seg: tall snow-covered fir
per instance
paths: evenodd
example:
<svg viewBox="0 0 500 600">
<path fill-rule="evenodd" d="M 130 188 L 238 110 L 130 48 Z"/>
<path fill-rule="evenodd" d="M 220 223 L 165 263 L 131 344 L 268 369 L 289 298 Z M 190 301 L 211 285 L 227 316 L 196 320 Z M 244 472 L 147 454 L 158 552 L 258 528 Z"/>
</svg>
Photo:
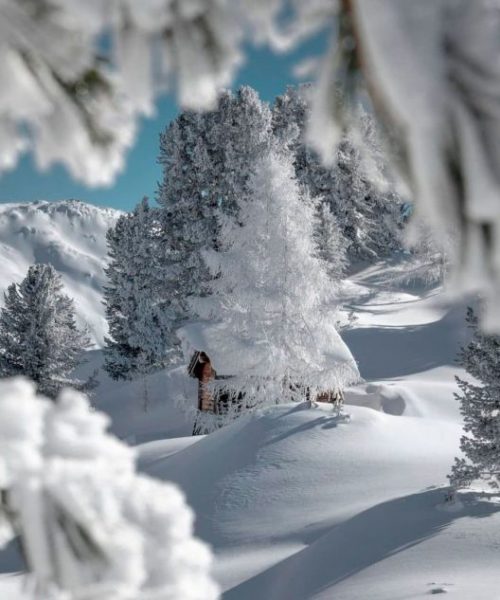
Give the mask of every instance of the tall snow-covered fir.
<svg viewBox="0 0 500 600">
<path fill-rule="evenodd" d="M 105 307 L 109 330 L 104 349 L 105 368 L 113 379 L 129 379 L 155 371 L 169 364 L 177 355 L 177 341 L 173 327 L 175 323 L 179 293 L 173 282 L 166 295 L 167 283 L 164 264 L 168 257 L 163 241 L 158 208 L 150 208 L 145 198 L 132 213 L 121 216 L 114 227 L 109 230 L 107 236 L 109 263 L 106 269 L 108 282 L 104 290 Z"/>
<path fill-rule="evenodd" d="M 165 276 L 172 282 L 170 292 L 185 298 L 198 294 L 209 275 L 202 258 L 202 250 L 209 248 L 217 248 L 220 242 L 217 216 L 219 212 L 236 215 L 239 198 L 247 192 L 247 182 L 255 161 L 271 144 L 271 115 L 269 107 L 260 100 L 256 91 L 248 87 L 243 87 L 235 94 L 226 91 L 221 97 L 216 110 L 208 113 L 184 112 L 168 126 L 160 141 L 159 161 L 163 169 L 163 178 L 158 191 L 158 202 L 161 207 L 163 234 L 168 253 L 165 258 Z M 190 316 L 188 305 L 181 302 L 178 306 L 177 321 L 181 322 Z"/>
<path fill-rule="evenodd" d="M 21 283 L 10 285 L 4 296 L 5 305 L 0 312 L 0 377 L 26 376 L 36 383 L 38 392 L 54 399 L 62 387 L 69 386 L 79 389 L 84 389 L 93 385 L 92 378 L 85 382 L 79 381 L 70 375 L 83 359 L 83 353 L 90 345 L 90 341 L 85 331 L 80 331 L 76 325 L 73 300 L 63 293 L 61 278 L 51 265 L 35 264 L 28 269 L 28 273 Z"/>
<path fill-rule="evenodd" d="M 366 114 L 362 117 L 361 136 L 345 135 L 335 151 L 331 165 L 325 165 L 320 156 L 306 142 L 306 130 L 311 108 L 311 85 L 290 86 L 283 95 L 277 97 L 273 106 L 273 129 L 278 142 L 293 152 L 295 170 L 299 182 L 306 187 L 313 198 L 317 198 L 328 205 L 348 243 L 348 252 L 351 259 L 362 258 L 374 259 L 388 255 L 396 249 L 401 248 L 401 209 L 402 201 L 391 187 L 384 174 L 378 146 L 375 138 L 373 119 Z"/>
<path fill-rule="evenodd" d="M 473 333 L 472 339 L 460 352 L 459 361 L 469 375 L 477 379 L 479 383 L 474 383 L 458 378 L 457 382 L 461 392 L 455 396 L 460 402 L 461 412 L 463 416 L 465 435 L 461 437 L 460 446 L 464 456 L 456 459 L 449 478 L 452 485 L 456 488 L 468 487 L 473 481 L 482 480 L 495 489 L 500 487 L 500 375 L 499 371 L 500 359 L 500 336 L 483 334 L 479 329 L 478 319 L 472 308 L 468 307 L 466 320 Z"/>
<path fill-rule="evenodd" d="M 317 215 L 315 204 L 296 181 L 291 156 L 273 149 L 259 159 L 249 180 L 249 194 L 238 199 L 238 220 L 222 215 L 221 247 L 219 251 L 209 250 L 204 256 L 213 278 L 207 285 L 207 296 L 194 300 L 193 304 L 200 317 L 222 324 L 218 334 L 230 353 L 238 348 L 240 365 L 236 376 L 218 385 L 232 393 L 243 392 L 245 405 L 250 407 L 263 402 L 274 403 L 307 398 L 307 391 L 337 389 L 357 379 L 357 367 L 335 328 L 335 303 L 325 261 L 318 257 L 314 234 Z"/>
<path fill-rule="evenodd" d="M 210 275 L 202 258 L 203 251 L 210 248 L 217 250 L 223 242 L 218 217 L 220 213 L 238 217 L 239 199 L 248 194 L 248 182 L 256 163 L 273 145 L 291 153 L 299 183 L 317 201 L 320 218 L 314 222 L 319 229 L 316 236 L 322 258 L 332 259 L 331 271 L 337 273 L 339 266 L 345 262 L 345 248 L 350 259 L 381 257 L 400 247 L 400 200 L 391 189 L 381 192 L 369 176 L 360 152 L 352 141 L 346 138 L 339 149 L 336 163 L 331 167 L 324 167 L 319 156 L 305 144 L 305 132 L 310 106 L 308 95 L 309 87 L 291 88 L 276 100 L 272 109 L 259 98 L 255 90 L 245 85 L 235 93 L 225 92 L 221 95 L 216 110 L 206 113 L 183 111 L 161 135 L 159 161 L 164 171 L 157 198 L 160 205 L 164 244 L 168 251 L 165 255 L 164 276 L 172 293 L 178 296 L 176 321 L 180 324 L 193 316 L 187 298 L 199 295 Z M 377 177 L 382 177 L 378 150 L 374 141 L 372 121 L 366 116 L 363 143 L 366 154 L 375 155 L 372 162 L 378 165 Z M 319 203 L 328 207 L 330 214 Z"/>
</svg>

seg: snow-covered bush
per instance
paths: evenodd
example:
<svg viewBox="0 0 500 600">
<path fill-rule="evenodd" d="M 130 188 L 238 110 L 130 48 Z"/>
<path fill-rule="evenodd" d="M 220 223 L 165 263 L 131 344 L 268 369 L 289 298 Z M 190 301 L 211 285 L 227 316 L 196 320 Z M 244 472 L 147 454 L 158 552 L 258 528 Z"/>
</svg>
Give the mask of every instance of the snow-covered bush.
<svg viewBox="0 0 500 600">
<path fill-rule="evenodd" d="M 0 542 L 2 546 L 18 534 L 36 589 L 35 598 L 47 598 L 59 591 L 66 600 L 135 600 L 156 598 L 164 600 L 211 600 L 218 597 L 217 589 L 209 574 L 211 560 L 209 550 L 192 535 L 193 515 L 177 487 L 135 473 L 134 451 L 106 432 L 108 417 L 91 409 L 86 398 L 77 392 L 64 390 L 55 403 L 36 395 L 34 386 L 25 379 L 12 379 L 0 382 Z"/>
<path fill-rule="evenodd" d="M 83 382 L 71 377 L 71 373 L 82 360 L 84 351 L 91 345 L 86 331 L 80 331 L 76 325 L 74 304 L 72 299 L 62 293 L 62 281 L 60 276 L 51 265 L 35 264 L 28 269 L 28 273 L 21 283 L 10 285 L 4 295 L 5 305 L 0 311 L 0 377 L 26 376 L 35 382 L 40 393 L 52 398 L 56 397 L 61 388 L 68 386 L 83 390 L 92 388 L 95 384 L 93 376 Z"/>
<path fill-rule="evenodd" d="M 460 402 L 461 410 L 464 420 L 465 435 L 461 437 L 460 447 L 465 457 L 456 458 L 449 480 L 456 489 L 466 487 L 476 480 L 484 480 L 490 487 L 498 489 L 500 485 L 500 378 L 499 374 L 500 354 L 500 336 L 483 334 L 479 329 L 477 317 L 472 308 L 468 308 L 466 320 L 472 331 L 472 339 L 460 352 L 459 361 L 469 375 L 477 379 L 476 383 L 456 378 L 461 392 L 455 396 Z"/>
</svg>

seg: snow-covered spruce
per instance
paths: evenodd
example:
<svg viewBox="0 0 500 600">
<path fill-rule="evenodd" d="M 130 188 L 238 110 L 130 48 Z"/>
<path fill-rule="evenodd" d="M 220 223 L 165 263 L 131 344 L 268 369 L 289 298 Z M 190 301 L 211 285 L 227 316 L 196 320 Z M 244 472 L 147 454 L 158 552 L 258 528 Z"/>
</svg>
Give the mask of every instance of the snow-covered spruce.
<svg viewBox="0 0 500 600">
<path fill-rule="evenodd" d="M 66 599 L 137 600 L 155 598 L 166 600 L 213 600 L 218 597 L 217 589 L 209 574 L 211 559 L 209 550 L 192 535 L 193 515 L 176 486 L 136 474 L 133 451 L 105 431 L 110 420 L 102 414 L 91 410 L 86 398 L 77 392 L 64 390 L 55 403 L 36 395 L 34 386 L 23 378 L 0 381 L 0 546 L 19 535 L 29 570 L 34 580 L 36 598 L 56 597 L 58 591 Z"/>
<path fill-rule="evenodd" d="M 348 264 L 347 249 L 346 239 L 341 230 L 337 219 L 332 213 L 329 207 L 326 203 L 320 202 L 317 207 L 318 214 L 315 225 L 314 236 L 315 243 L 317 247 L 318 256 L 323 262 L 325 268 L 331 280 L 334 285 L 339 285 L 343 278 Z"/>
<path fill-rule="evenodd" d="M 461 438 L 460 447 L 466 458 L 457 458 L 449 476 L 452 486 L 456 488 L 467 487 L 476 480 L 483 480 L 489 486 L 496 489 L 500 488 L 500 380 L 498 368 L 500 363 L 500 336 L 482 334 L 478 326 L 478 318 L 469 306 L 466 320 L 473 333 L 472 340 L 461 350 L 459 358 L 460 364 L 471 376 L 476 378 L 479 383 L 473 383 L 457 378 L 461 394 L 456 394 L 456 398 L 460 401 L 465 433 Z"/>
<path fill-rule="evenodd" d="M 234 396 L 243 395 L 243 404 L 247 409 L 266 403 L 277 403 L 306 398 L 308 389 L 313 396 L 316 391 L 338 389 L 356 380 L 359 375 L 355 362 L 335 328 L 336 305 L 325 263 L 317 255 L 314 234 L 317 215 L 315 205 L 295 180 L 291 156 L 272 150 L 258 161 L 249 181 L 249 195 L 238 199 L 239 211 L 237 220 L 221 215 L 221 248 L 217 252 L 212 250 L 205 253 L 205 259 L 213 277 L 207 287 L 208 295 L 193 300 L 193 307 L 206 324 L 188 326 L 179 332 L 183 340 L 193 339 L 192 329 L 202 329 L 201 343 L 208 341 L 210 348 L 197 348 L 207 351 L 218 375 L 229 375 L 233 377 L 214 381 L 216 388 Z"/>
<path fill-rule="evenodd" d="M 162 234 L 158 209 L 150 208 L 145 198 L 131 213 L 122 215 L 107 234 L 109 264 L 106 269 L 107 283 L 104 290 L 105 307 L 109 330 L 109 336 L 105 338 L 104 354 L 106 371 L 115 379 L 130 379 L 159 370 L 175 359 L 178 342 L 172 329 L 179 295 L 172 282 L 167 281 L 165 264 L 168 260 Z"/>
<path fill-rule="evenodd" d="M 248 178 L 255 162 L 270 146 L 272 137 L 270 108 L 260 100 L 256 91 L 249 87 L 242 87 L 234 94 L 224 91 L 215 110 L 207 113 L 183 112 L 169 125 L 161 137 L 159 160 L 163 170 L 163 178 L 158 191 L 158 201 L 161 207 L 162 222 L 165 246 L 168 250 L 164 257 L 164 268 L 163 277 L 166 282 L 168 297 L 179 299 L 172 307 L 171 317 L 179 324 L 193 316 L 187 298 L 200 294 L 203 284 L 211 278 L 202 256 L 202 251 L 208 248 L 216 249 L 220 243 L 220 228 L 217 216 L 220 212 L 234 216 L 238 209 L 238 199 L 246 195 Z"/>
<path fill-rule="evenodd" d="M 402 247 L 402 230 L 403 220 L 401 216 L 402 201 L 386 174 L 387 169 L 377 139 L 373 119 L 361 110 L 360 131 L 356 136 L 354 131 L 344 135 L 336 148 L 331 161 L 326 165 L 318 153 L 306 143 L 306 130 L 311 111 L 311 100 L 312 88 L 309 84 L 298 87 L 289 86 L 285 93 L 277 97 L 273 106 L 273 131 L 279 145 L 293 152 L 295 172 L 299 183 L 307 188 L 312 197 L 327 205 L 335 217 L 348 246 L 348 252 L 351 259 L 359 258 L 372 259 L 387 255 Z"/>
<path fill-rule="evenodd" d="M 24 277 L 30 265 L 39 262 L 53 265 L 61 276 L 65 292 L 74 299 L 77 323 L 80 328 L 88 326 L 90 338 L 95 346 L 102 347 L 106 328 L 102 295 L 106 277 L 104 271 L 106 263 L 106 231 L 116 223 L 121 212 L 115 209 L 95 206 L 78 200 L 63 200 L 10 203 L 0 204 L 0 290 L 4 292 L 12 282 L 20 282 Z M 0 296 L 0 304 L 3 306 L 3 292 Z"/>
<path fill-rule="evenodd" d="M 82 353 L 91 345 L 86 331 L 80 331 L 76 326 L 73 300 L 62 293 L 62 283 L 60 277 L 51 265 L 36 264 L 30 267 L 26 276 L 20 284 L 11 284 L 5 294 L 4 301 L 5 305 L 0 312 L 0 377 L 26 376 L 35 382 L 38 392 L 54 399 L 62 387 L 69 386 L 79 389 L 89 389 L 95 384 L 92 377 L 86 381 L 80 381 L 71 377 L 71 373 L 82 360 Z"/>
</svg>

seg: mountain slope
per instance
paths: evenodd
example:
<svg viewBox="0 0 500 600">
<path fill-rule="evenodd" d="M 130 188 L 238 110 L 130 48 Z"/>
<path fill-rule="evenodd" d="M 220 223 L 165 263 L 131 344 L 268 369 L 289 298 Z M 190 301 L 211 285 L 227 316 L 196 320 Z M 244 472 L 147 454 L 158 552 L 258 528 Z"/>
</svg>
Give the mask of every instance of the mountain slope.
<svg viewBox="0 0 500 600">
<path fill-rule="evenodd" d="M 30 265 L 36 262 L 49 263 L 61 274 L 66 293 L 74 299 L 79 322 L 88 324 L 93 341 L 101 346 L 106 328 L 102 303 L 102 288 L 105 279 L 103 270 L 106 256 L 106 230 L 114 224 L 121 213 L 115 209 L 98 207 L 75 200 L 66 201 L 0 204 L 0 293 L 11 283 L 21 281 Z"/>
</svg>

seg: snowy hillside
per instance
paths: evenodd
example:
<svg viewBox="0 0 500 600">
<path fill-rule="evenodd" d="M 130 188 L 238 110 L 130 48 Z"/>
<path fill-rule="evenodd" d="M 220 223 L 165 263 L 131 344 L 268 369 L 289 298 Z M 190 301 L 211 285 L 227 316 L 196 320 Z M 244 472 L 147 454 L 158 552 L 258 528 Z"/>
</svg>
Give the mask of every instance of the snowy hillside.
<svg viewBox="0 0 500 600">
<path fill-rule="evenodd" d="M 92 340 L 101 345 L 105 329 L 105 323 L 101 292 L 104 281 L 103 267 L 106 254 L 106 244 L 105 235 L 108 228 L 114 224 L 121 212 L 112 209 L 99 207 L 74 200 L 67 201 L 0 204 L 0 293 L 11 283 L 21 281 L 30 265 L 36 262 L 49 263 L 62 275 L 66 293 L 74 298 L 79 321 L 89 326 Z"/>
<path fill-rule="evenodd" d="M 141 465 L 148 473 L 180 483 L 196 511 L 198 534 L 213 545 L 217 556 L 216 573 L 228 600 L 263 598 L 267 600 L 361 600 L 409 600 L 447 592 L 459 600 L 491 600 L 497 596 L 498 569 L 497 558 L 500 545 L 500 503 L 465 493 L 457 504 L 444 503 L 446 478 L 457 451 L 462 424 L 456 400 L 454 375 L 462 372 L 454 363 L 456 351 L 465 338 L 464 307 L 446 305 L 441 289 L 395 288 L 392 284 L 392 265 L 375 265 L 350 279 L 346 292 L 358 322 L 345 336 L 367 382 L 347 391 L 346 419 L 336 417 L 328 406 L 287 405 L 268 409 L 200 440 L 183 438 L 149 443 L 141 447 Z"/>
<path fill-rule="evenodd" d="M 446 593 L 456 600 L 495 600 L 497 594 L 500 535 L 500 503 L 494 498 L 463 492 L 456 503 L 445 503 L 446 476 L 457 453 L 462 424 L 456 399 L 454 375 L 465 375 L 455 363 L 456 351 L 466 339 L 465 306 L 449 305 L 441 289 L 394 285 L 395 275 L 402 264 L 379 263 L 352 276 L 344 287 L 346 312 L 354 311 L 354 327 L 343 334 L 358 363 L 365 382 L 346 391 L 345 417 L 336 417 L 330 406 L 285 405 L 267 408 L 209 436 L 190 437 L 191 424 L 174 403 L 175 397 L 195 401 L 197 387 L 182 368 L 148 377 L 148 405 L 145 411 L 143 381 L 115 383 L 102 374 L 94 403 L 113 417 L 115 433 L 139 445 L 139 468 L 154 476 L 179 483 L 197 514 L 196 534 L 211 544 L 216 554 L 215 574 L 227 600 L 361 600 L 415 600 Z M 12 545 L 0 560 L 0 573 L 8 573 L 22 566 Z M 0 588 L 12 598 L 19 578 L 3 579 Z M 93 352 L 87 370 L 100 361 L 100 352 Z"/>
<path fill-rule="evenodd" d="M 500 543 L 500 505 L 466 495 L 461 505 L 445 505 L 443 485 L 457 445 L 461 426 L 456 422 L 433 418 L 388 415 L 369 408 L 348 407 L 349 421 L 334 417 L 329 408 L 309 409 L 301 405 L 274 408 L 204 439 L 190 447 L 151 465 L 148 472 L 181 483 L 198 515 L 198 534 L 213 544 L 218 556 L 217 574 L 229 600 L 264 598 L 271 600 L 296 600 L 317 599 L 356 600 L 367 597 L 383 600 L 423 598 L 439 590 L 451 592 L 453 598 L 492 600 L 497 578 L 496 554 Z"/>
</svg>

